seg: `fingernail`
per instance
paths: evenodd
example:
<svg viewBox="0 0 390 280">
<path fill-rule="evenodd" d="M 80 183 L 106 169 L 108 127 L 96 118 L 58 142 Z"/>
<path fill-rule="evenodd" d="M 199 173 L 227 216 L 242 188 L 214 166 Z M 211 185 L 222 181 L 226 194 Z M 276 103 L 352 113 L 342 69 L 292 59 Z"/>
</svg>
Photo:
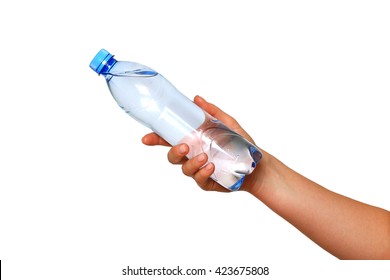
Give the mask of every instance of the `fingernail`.
<svg viewBox="0 0 390 280">
<path fill-rule="evenodd" d="M 206 100 L 204 98 L 198 95 L 197 96 L 198 100 L 203 102 Z"/>
<path fill-rule="evenodd" d="M 203 153 L 199 155 L 198 156 L 197 158 L 198 162 L 201 162 L 205 160 L 206 159 L 206 155 Z"/>
<path fill-rule="evenodd" d="M 206 171 L 208 171 L 212 170 L 213 166 L 213 164 L 209 163 L 205 166 Z"/>
<path fill-rule="evenodd" d="M 185 154 L 187 152 L 187 148 L 186 145 L 183 144 L 179 146 L 179 151 L 181 154 Z"/>
</svg>

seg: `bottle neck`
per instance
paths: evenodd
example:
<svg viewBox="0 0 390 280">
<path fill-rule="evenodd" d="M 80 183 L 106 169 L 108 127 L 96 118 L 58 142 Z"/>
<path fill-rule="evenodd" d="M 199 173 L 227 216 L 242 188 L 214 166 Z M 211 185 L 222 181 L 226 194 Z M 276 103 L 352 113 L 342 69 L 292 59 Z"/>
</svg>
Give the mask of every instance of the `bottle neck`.
<svg viewBox="0 0 390 280">
<path fill-rule="evenodd" d="M 100 71 L 100 75 L 101 73 L 103 76 L 107 76 L 105 75 L 109 74 L 110 69 L 114 66 L 117 61 L 117 60 L 113 58 L 115 57 L 112 57 L 107 61 L 102 62 L 103 65 Z"/>
</svg>

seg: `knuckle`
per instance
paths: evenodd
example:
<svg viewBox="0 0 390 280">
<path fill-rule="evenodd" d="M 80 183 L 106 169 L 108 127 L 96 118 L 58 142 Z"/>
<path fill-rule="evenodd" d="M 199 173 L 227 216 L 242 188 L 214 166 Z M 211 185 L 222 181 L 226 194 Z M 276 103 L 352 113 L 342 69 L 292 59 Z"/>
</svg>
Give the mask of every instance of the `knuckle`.
<svg viewBox="0 0 390 280">
<path fill-rule="evenodd" d="M 183 164 L 181 168 L 184 175 L 189 176 L 191 176 L 192 175 L 188 167 L 188 164 Z"/>
<path fill-rule="evenodd" d="M 176 151 L 175 148 L 171 148 L 168 153 L 167 156 L 168 161 L 173 164 L 177 164 L 181 162 L 182 158 L 179 156 L 178 156 Z"/>
</svg>

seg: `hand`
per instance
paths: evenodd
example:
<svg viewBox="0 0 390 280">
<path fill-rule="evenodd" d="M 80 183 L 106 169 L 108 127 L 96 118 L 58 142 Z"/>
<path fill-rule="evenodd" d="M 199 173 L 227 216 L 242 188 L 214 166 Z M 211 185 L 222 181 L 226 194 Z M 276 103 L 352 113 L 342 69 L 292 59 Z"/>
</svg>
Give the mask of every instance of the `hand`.
<svg viewBox="0 0 390 280">
<path fill-rule="evenodd" d="M 189 160 L 186 156 L 190 150 L 187 144 L 180 144 L 171 148 L 168 153 L 168 161 L 173 164 L 182 164 L 182 170 L 185 175 L 193 178 L 202 189 L 210 191 L 221 191 L 226 192 L 229 191 L 210 178 L 214 171 L 214 167 L 213 163 L 207 163 L 208 159 L 205 153 L 200 154 Z M 216 106 L 208 102 L 200 96 L 196 96 L 194 99 L 195 104 L 214 117 L 222 122 L 236 132 L 251 142 L 254 143 L 253 139 L 249 135 L 238 123 L 234 118 L 224 112 Z M 142 138 L 142 142 L 146 145 L 152 146 L 156 145 L 169 146 L 171 145 L 154 132 L 146 135 Z M 253 175 L 248 175 L 244 182 L 242 189 L 245 189 L 244 185 L 248 185 L 246 181 L 253 181 L 248 178 Z"/>
<path fill-rule="evenodd" d="M 271 155 L 262 150 L 263 156 L 260 162 L 250 175 L 247 175 L 240 189 L 249 192 L 315 242 L 323 248 L 335 256 L 344 259 L 390 259 L 389 225 L 390 217 L 390 212 L 386 210 L 363 203 L 357 201 L 330 191 L 296 172 Z M 168 153 L 168 160 L 173 164 L 182 164 L 182 169 L 184 174 L 193 178 L 203 190 L 229 191 L 210 178 L 214 170 L 214 165 L 207 162 L 207 154 L 198 155 L 191 159 L 186 158 L 190 148 L 185 144 L 181 144 L 171 148 Z M 243 130 L 236 120 L 214 105 L 197 96 L 194 101 L 198 106 L 253 143 L 253 139 Z M 171 146 L 154 132 L 144 136 L 142 140 L 145 145 L 158 145 Z"/>
</svg>

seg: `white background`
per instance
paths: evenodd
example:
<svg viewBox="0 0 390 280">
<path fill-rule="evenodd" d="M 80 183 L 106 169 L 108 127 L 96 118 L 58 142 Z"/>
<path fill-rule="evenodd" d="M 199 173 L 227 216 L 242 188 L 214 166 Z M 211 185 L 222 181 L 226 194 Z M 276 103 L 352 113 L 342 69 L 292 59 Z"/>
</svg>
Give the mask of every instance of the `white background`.
<svg viewBox="0 0 390 280">
<path fill-rule="evenodd" d="M 219 266 L 270 266 L 271 274 L 267 279 L 282 279 L 315 276 L 316 280 L 340 277 L 360 279 L 389 279 L 389 262 L 342 262 L 327 253 L 249 194 L 239 192 L 231 194 L 203 192 L 193 181 L 182 174 L 180 167 L 169 164 L 166 159 L 167 148 L 142 146 L 140 139 L 148 130 L 126 115 L 111 97 L 103 78 L 96 75 L 88 66 L 92 58 L 103 47 L 120 59 L 135 61 L 158 70 L 190 98 L 199 94 L 234 116 L 253 137 L 259 146 L 277 157 L 293 169 L 334 191 L 390 210 L 389 189 L 390 136 L 389 132 L 390 12 L 388 1 L 232 1 L 42 1 L 9 1 L 1 4 L 0 131 L 0 254 L 4 279 L 151 279 L 147 277 L 121 276 L 122 268 L 143 266 L 151 268 L 172 267 L 215 269 Z M 182 277 L 177 279 L 222 279 L 210 274 L 206 277 Z M 236 279 L 258 278 L 241 276 Z"/>
</svg>

